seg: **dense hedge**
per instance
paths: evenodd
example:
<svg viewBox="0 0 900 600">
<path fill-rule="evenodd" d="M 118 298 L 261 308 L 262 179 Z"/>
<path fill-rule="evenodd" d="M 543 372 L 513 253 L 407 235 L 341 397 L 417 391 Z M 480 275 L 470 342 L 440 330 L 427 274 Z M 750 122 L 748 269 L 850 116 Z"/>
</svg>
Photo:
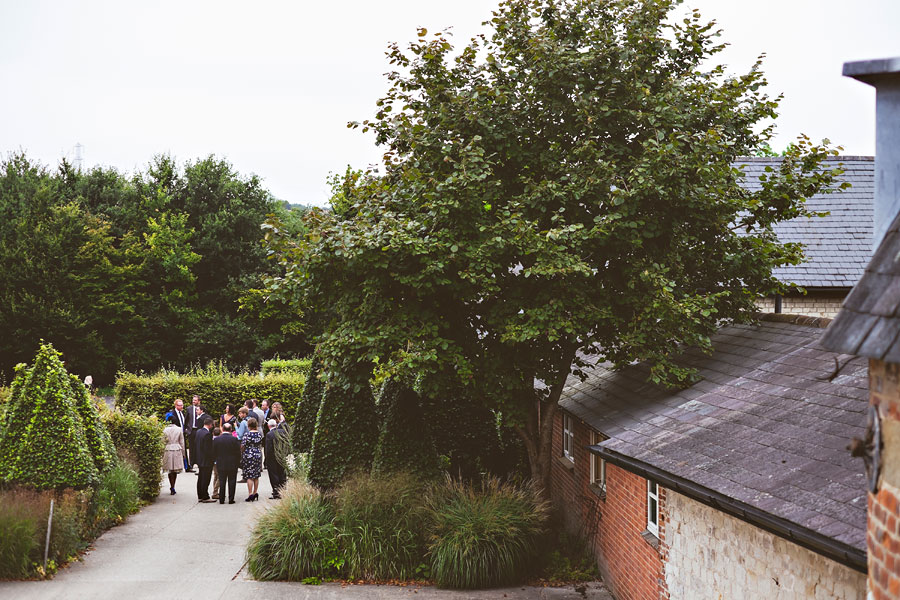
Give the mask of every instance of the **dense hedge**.
<svg viewBox="0 0 900 600">
<path fill-rule="evenodd" d="M 224 412 L 225 405 L 229 403 L 239 406 L 249 399 L 268 400 L 270 405 L 274 402 L 281 402 L 284 407 L 294 407 L 301 396 L 306 378 L 304 374 L 292 373 L 282 373 L 261 377 L 247 373 L 233 373 L 218 369 L 209 369 L 186 374 L 163 371 L 150 375 L 139 375 L 120 372 L 116 384 L 116 405 L 123 410 L 146 415 L 155 415 L 161 418 L 172 408 L 175 400 L 180 398 L 189 405 L 192 395 L 197 394 L 210 413 L 216 415 Z"/>
<path fill-rule="evenodd" d="M 311 364 L 308 370 L 309 375 L 302 394 L 296 406 L 294 424 L 292 429 L 293 445 L 295 452 L 302 453 L 310 453 L 315 428 L 316 420 L 326 384 L 322 370 L 322 363 L 319 354 L 315 353 L 311 360 Z"/>
<path fill-rule="evenodd" d="M 396 378 L 391 378 L 384 382 L 378 404 L 383 416 L 381 430 L 373 461 L 373 473 L 409 472 L 425 479 L 437 476 L 440 470 L 440 465 L 434 443 L 423 413 L 419 396 L 413 389 Z"/>
<path fill-rule="evenodd" d="M 70 374 L 70 384 L 76 409 L 84 426 L 87 444 L 98 470 L 101 474 L 107 472 L 116 465 L 116 453 L 114 445 L 109 433 L 101 421 L 100 412 L 84 385 L 76 376 Z"/>
<path fill-rule="evenodd" d="M 378 426 L 374 399 L 367 382 L 354 386 L 350 384 L 346 387 L 333 382 L 326 388 L 317 417 L 310 456 L 308 477 L 310 482 L 324 489 L 331 489 L 347 476 L 354 473 L 370 470 L 378 434 Z"/>
<path fill-rule="evenodd" d="M 32 367 L 21 364 L 17 366 L 0 441 L 0 482 L 33 487 L 38 490 L 72 488 L 79 489 L 96 484 L 99 479 L 99 468 L 92 455 L 82 418 L 76 407 L 71 377 L 66 371 L 58 352 L 49 344 L 42 344 Z M 109 468 L 111 460 L 107 457 L 99 457 L 100 467 Z M 97 438 L 98 448 L 102 449 L 102 442 Z M 97 437 L 99 432 L 92 432 L 92 436 Z"/>
<path fill-rule="evenodd" d="M 161 478 L 160 474 L 164 448 L 163 432 L 164 425 L 154 416 L 145 416 L 133 413 L 125 413 L 118 409 L 114 411 L 105 410 L 101 412 L 101 417 L 119 453 L 126 456 L 135 463 L 139 478 L 139 494 L 143 500 L 152 500 L 158 496 Z"/>
<path fill-rule="evenodd" d="M 308 357 L 301 359 L 272 359 L 261 362 L 261 375 L 268 376 L 281 373 L 297 373 L 306 375 L 310 370 L 312 359 Z"/>
</svg>

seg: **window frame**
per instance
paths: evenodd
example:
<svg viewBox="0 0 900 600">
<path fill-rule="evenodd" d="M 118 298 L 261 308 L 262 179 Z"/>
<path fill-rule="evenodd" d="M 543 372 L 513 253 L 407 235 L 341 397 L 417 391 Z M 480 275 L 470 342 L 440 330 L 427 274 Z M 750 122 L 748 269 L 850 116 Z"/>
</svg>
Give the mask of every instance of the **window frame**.
<svg viewBox="0 0 900 600">
<path fill-rule="evenodd" d="M 589 483 L 604 495 L 607 489 L 607 465 L 605 460 L 600 456 L 591 451 L 590 462 L 590 478 Z M 591 446 L 596 445 L 606 440 L 608 438 L 601 433 L 591 430 Z M 599 478 L 597 473 L 599 469 Z"/>
<path fill-rule="evenodd" d="M 562 443 L 563 457 L 564 457 L 574 464 L 575 460 L 574 455 L 574 418 L 566 413 L 563 413 L 563 422 Z"/>
<path fill-rule="evenodd" d="M 659 534 L 659 484 L 648 478 L 647 483 L 647 531 L 658 538 Z"/>
</svg>

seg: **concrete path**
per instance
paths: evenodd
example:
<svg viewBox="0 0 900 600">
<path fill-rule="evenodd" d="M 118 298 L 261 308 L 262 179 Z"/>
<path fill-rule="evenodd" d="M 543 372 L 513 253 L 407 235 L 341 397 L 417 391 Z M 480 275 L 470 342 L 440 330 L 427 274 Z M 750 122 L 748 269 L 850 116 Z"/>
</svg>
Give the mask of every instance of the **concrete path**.
<svg viewBox="0 0 900 600">
<path fill-rule="evenodd" d="M 155 502 L 129 518 L 125 524 L 112 528 L 95 541 L 94 548 L 79 561 L 62 570 L 50 581 L 26 582 L 0 582 L 0 598 L 57 599 L 64 600 L 114 598 L 118 600 L 135 600 L 165 598 L 207 598 L 240 600 L 271 597 L 322 600 L 349 598 L 393 600 L 407 598 L 461 599 L 465 598 L 504 599 L 613 600 L 601 584 L 591 584 L 583 588 L 533 588 L 527 587 L 465 592 L 438 590 L 432 587 L 364 586 L 342 586 L 338 583 L 313 586 L 283 582 L 259 582 L 251 580 L 245 566 L 245 548 L 253 525 L 272 503 L 266 472 L 260 480 L 260 501 L 246 504 L 247 486 L 239 483 L 236 505 L 202 504 L 196 500 L 196 475 L 182 472 L 178 477 L 175 496 L 169 495 L 167 481 L 163 493 Z"/>
</svg>

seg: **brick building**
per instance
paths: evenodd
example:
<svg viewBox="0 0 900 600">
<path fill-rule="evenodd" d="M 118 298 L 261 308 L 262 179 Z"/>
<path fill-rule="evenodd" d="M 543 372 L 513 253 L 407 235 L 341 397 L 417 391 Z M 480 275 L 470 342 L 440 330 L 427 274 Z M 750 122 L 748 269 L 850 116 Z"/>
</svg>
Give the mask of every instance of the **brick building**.
<svg viewBox="0 0 900 600">
<path fill-rule="evenodd" d="M 571 380 L 561 399 L 554 437 L 553 491 L 569 527 L 590 539 L 605 581 L 619 600 L 767 597 L 863 598 L 865 594 L 866 494 L 862 461 L 851 458 L 845 448 L 851 435 L 863 436 L 868 396 L 865 361 L 825 351 L 818 345 L 828 320 L 765 314 L 759 326 L 733 326 L 722 329 L 713 339 L 715 351 L 708 356 L 696 351 L 686 351 L 679 362 L 697 368 L 703 380 L 677 393 L 648 383 L 648 365 L 638 364 L 618 372 L 596 365 L 585 381 Z"/>
<path fill-rule="evenodd" d="M 876 188 L 874 233 L 877 249 L 858 284 L 848 297 L 843 309 L 827 332 L 824 343 L 829 349 L 867 358 L 869 363 L 869 425 L 857 448 L 866 458 L 868 477 L 868 592 L 876 600 L 900 598 L 900 57 L 888 59 L 844 64 L 844 74 L 876 87 Z"/>
<path fill-rule="evenodd" d="M 806 293 L 793 293 L 779 299 L 772 297 L 761 299 L 758 304 L 761 311 L 833 318 L 838 312 L 844 299 L 862 275 L 871 255 L 872 245 L 874 191 L 874 158 L 862 156 L 839 156 L 824 160 L 824 168 L 831 169 L 840 166 L 845 172 L 839 179 L 850 184 L 848 189 L 835 191 L 829 194 L 816 194 L 807 200 L 807 207 L 814 212 L 829 213 L 822 217 L 809 218 L 801 217 L 776 224 L 775 231 L 780 241 L 804 244 L 807 261 L 798 265 L 789 265 L 775 269 L 774 274 L 781 281 L 794 283 L 804 288 Z M 742 158 L 738 165 L 745 174 L 741 186 L 754 191 L 761 187 L 760 176 L 765 176 L 767 168 L 778 170 L 782 159 L 778 157 Z"/>
</svg>

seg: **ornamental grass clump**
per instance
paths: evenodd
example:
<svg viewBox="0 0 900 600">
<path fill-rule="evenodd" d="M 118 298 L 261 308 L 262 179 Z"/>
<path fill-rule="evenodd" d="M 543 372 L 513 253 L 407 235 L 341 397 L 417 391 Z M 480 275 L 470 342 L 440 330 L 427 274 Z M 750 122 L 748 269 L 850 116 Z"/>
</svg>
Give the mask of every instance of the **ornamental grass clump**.
<svg viewBox="0 0 900 600">
<path fill-rule="evenodd" d="M 433 487 L 425 501 L 432 534 L 429 546 L 431 573 L 438 587 L 471 589 L 515 584 L 525 579 L 537 555 L 538 541 L 545 528 L 549 513 L 549 506 L 541 497 L 535 486 L 502 483 L 496 478 L 485 479 L 479 488 L 448 479 L 445 484 Z"/>
<path fill-rule="evenodd" d="M 122 463 L 101 476 L 100 485 L 96 493 L 97 513 L 96 520 L 98 528 L 103 529 L 121 522 L 129 515 L 137 512 L 139 505 L 139 498 L 140 484 L 137 472 L 127 464 Z"/>
<path fill-rule="evenodd" d="M 346 570 L 350 579 L 380 580 L 413 578 L 423 564 L 426 547 L 425 533 L 422 526 L 423 512 L 423 483 L 414 475 L 407 472 L 378 476 L 363 474 L 346 479 L 332 494 L 336 514 L 335 523 L 340 533 L 340 544 L 346 559 Z"/>
<path fill-rule="evenodd" d="M 46 521 L 46 514 L 41 512 L 41 506 L 27 500 L 31 500 L 12 492 L 0 493 L 0 579 L 16 579 L 28 577 L 31 573 L 31 559 L 37 556 L 38 544 L 37 534 L 41 520 Z"/>
<path fill-rule="evenodd" d="M 344 562 L 338 546 L 338 533 L 334 524 L 334 511 L 332 505 L 313 487 L 299 480 L 290 479 L 282 492 L 282 500 L 261 519 L 253 530 L 247 552 L 248 569 L 256 580 L 276 580 L 299 581 L 315 577 L 335 577 L 339 575 Z"/>
</svg>

